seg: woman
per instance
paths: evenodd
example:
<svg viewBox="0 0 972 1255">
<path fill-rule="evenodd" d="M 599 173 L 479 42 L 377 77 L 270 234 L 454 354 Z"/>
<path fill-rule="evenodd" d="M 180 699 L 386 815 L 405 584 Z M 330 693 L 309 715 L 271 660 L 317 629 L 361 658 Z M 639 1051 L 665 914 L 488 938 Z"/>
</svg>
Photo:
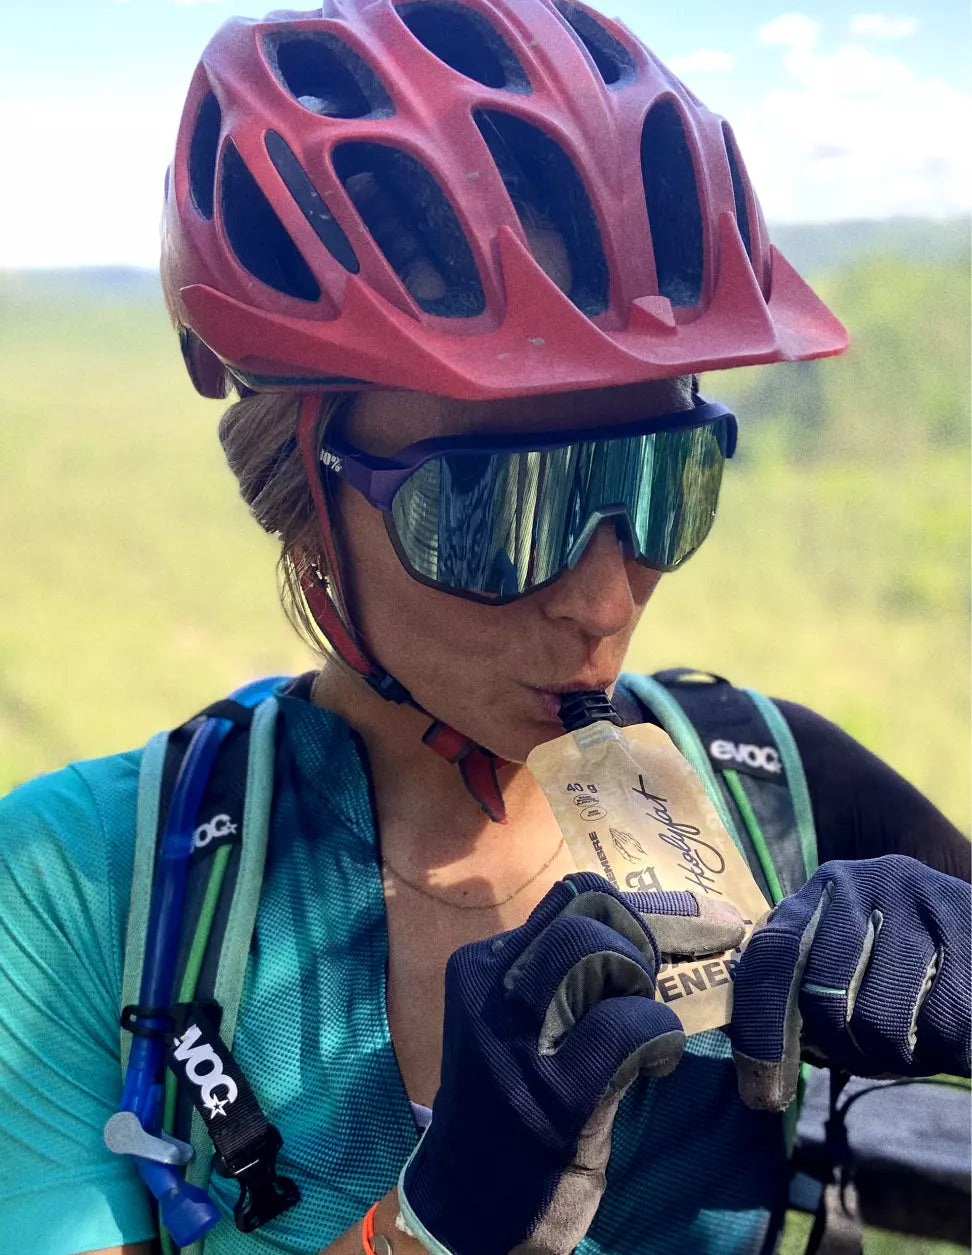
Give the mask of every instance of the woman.
<svg viewBox="0 0 972 1255">
<path fill-rule="evenodd" d="M 324 14 L 229 22 L 212 41 L 192 83 L 167 190 L 162 279 L 194 383 L 207 396 L 241 393 L 220 426 L 226 453 L 255 517 L 282 540 L 285 583 L 296 619 L 329 644 L 326 665 L 281 697 L 270 845 L 234 1053 L 285 1143 L 281 1168 L 297 1182 L 301 1200 L 249 1237 L 224 1220 L 207 1236 L 205 1251 L 452 1252 L 769 1251 L 780 1228 L 786 1169 L 779 1112 L 792 1097 L 801 1025 L 819 1055 L 863 1072 L 968 1071 L 968 900 L 965 841 L 929 803 L 842 733 L 804 709 L 782 702 L 807 765 L 822 859 L 834 859 L 759 933 L 738 973 L 733 1061 L 725 1034 L 684 1038 L 674 1011 L 650 998 L 660 953 L 717 953 L 739 940 L 739 920 L 680 895 L 621 894 L 597 876 L 576 874 L 543 795 L 522 764 L 532 747 L 561 733 L 558 711 L 565 693 L 604 689 L 639 717 L 618 678 L 631 635 L 663 572 L 687 559 L 706 536 L 736 425 L 726 409 L 698 396 L 698 371 L 840 352 L 842 328 L 770 246 L 734 137 L 625 30 L 566 0 L 392 4 L 332 0 Z M 100 1129 L 118 1104 L 117 1019 L 132 862 L 138 754 L 75 766 L 17 790 L 0 809 L 5 863 L 3 1065 L 8 1181 L 0 1221 L 3 1243 L 41 1252 L 148 1251 L 156 1223 L 132 1163 L 105 1150 Z M 239 1190 L 217 1175 L 209 1187 L 228 1216 Z"/>
</svg>

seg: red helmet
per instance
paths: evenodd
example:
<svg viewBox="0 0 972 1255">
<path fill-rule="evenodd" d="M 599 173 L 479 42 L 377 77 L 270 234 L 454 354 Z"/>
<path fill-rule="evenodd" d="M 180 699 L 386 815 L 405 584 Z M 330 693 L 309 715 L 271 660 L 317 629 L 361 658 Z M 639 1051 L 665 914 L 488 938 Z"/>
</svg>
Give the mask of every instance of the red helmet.
<svg viewBox="0 0 972 1255">
<path fill-rule="evenodd" d="M 163 231 L 162 281 L 195 385 L 205 396 L 224 396 L 228 372 L 250 389 L 405 388 L 475 399 L 617 385 L 739 365 L 829 356 L 846 348 L 846 331 L 769 242 L 763 216 L 729 126 L 704 105 L 625 28 L 573 0 L 326 0 L 322 11 L 229 20 L 210 42 L 192 80 L 168 181 Z M 554 276 L 530 226 L 551 232 L 570 265 Z"/>
</svg>

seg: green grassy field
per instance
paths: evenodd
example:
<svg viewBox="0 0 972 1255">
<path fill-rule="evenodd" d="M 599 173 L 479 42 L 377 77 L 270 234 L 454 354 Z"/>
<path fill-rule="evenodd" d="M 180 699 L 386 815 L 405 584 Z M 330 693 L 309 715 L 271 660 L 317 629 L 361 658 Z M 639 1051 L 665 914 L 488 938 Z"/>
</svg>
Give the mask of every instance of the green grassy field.
<svg viewBox="0 0 972 1255">
<path fill-rule="evenodd" d="M 967 283 L 964 266 L 911 267 L 873 262 L 824 285 L 857 336 L 857 349 L 843 362 L 708 378 L 706 392 L 737 404 L 742 428 L 741 454 L 727 476 L 720 518 L 712 538 L 686 569 L 664 580 L 635 639 L 629 662 L 635 670 L 690 664 L 810 705 L 840 723 L 925 790 L 965 832 L 969 832 L 969 516 Z M 275 547 L 248 518 L 215 440 L 220 405 L 199 400 L 191 390 L 160 303 L 134 293 L 93 296 L 83 283 L 53 282 L 36 290 L 16 275 L 0 276 L 0 374 L 5 384 L 0 431 L 0 791 L 65 761 L 135 746 L 251 677 L 312 665 L 277 607 L 274 582 Z M 868 1255 L 945 1255 L 960 1248 L 871 1233 Z M 810 1219 L 792 1216 L 783 1251 L 800 1255 Z"/>
</svg>

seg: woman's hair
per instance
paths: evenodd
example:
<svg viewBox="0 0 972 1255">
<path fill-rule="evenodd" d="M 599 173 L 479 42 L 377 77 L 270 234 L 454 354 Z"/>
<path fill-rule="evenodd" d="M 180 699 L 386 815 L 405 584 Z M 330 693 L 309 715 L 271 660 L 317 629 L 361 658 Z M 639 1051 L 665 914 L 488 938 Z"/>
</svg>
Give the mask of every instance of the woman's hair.
<svg viewBox="0 0 972 1255">
<path fill-rule="evenodd" d="M 297 438 L 300 397 L 294 393 L 249 394 L 229 407 L 219 423 L 219 437 L 230 468 L 237 479 L 241 495 L 252 515 L 266 532 L 281 539 L 281 551 L 277 567 L 279 595 L 285 614 L 298 633 L 315 651 L 331 658 L 335 656 L 309 609 L 301 587 L 300 573 L 309 563 L 317 570 L 347 628 L 353 632 L 347 610 L 336 593 L 340 585 L 329 567 L 322 543 L 312 493 L 306 475 Z M 316 432 L 316 443 L 341 409 L 352 401 L 354 394 L 336 393 L 328 395 L 321 409 Z M 337 519 L 331 510 L 332 527 L 337 531 Z M 331 504 L 325 484 L 325 499 Z"/>
</svg>

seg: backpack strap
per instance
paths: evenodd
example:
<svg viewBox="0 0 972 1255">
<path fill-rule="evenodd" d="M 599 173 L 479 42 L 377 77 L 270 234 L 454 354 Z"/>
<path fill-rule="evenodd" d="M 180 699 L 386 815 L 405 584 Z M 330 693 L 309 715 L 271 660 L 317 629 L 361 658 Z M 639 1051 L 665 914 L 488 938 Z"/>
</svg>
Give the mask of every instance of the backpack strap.
<svg viewBox="0 0 972 1255">
<path fill-rule="evenodd" d="M 204 909 L 184 969 L 177 996 L 179 1004 L 212 999 L 221 1009 L 219 1036 L 228 1049 L 232 1047 L 264 873 L 272 797 L 275 754 L 275 731 L 278 709 L 276 698 L 269 698 L 255 710 L 249 732 L 242 814 L 242 841 L 238 846 L 238 868 L 228 896 L 223 890 L 231 846 L 224 845 L 214 853 Z M 192 1110 L 190 1138 L 195 1154 L 187 1169 L 187 1180 L 203 1186 L 209 1179 L 213 1149 L 204 1121 L 197 1110 Z M 220 896 L 228 897 L 218 935 L 212 925 L 216 922 Z M 208 967 L 211 990 L 199 981 L 204 967 Z M 167 1074 L 167 1085 L 174 1079 L 172 1072 Z M 215 861 L 222 856 L 222 868 Z"/>
<path fill-rule="evenodd" d="M 188 898 L 181 942 L 175 1002 L 183 1006 L 216 1007 L 218 1017 L 208 1025 L 206 1014 L 193 1016 L 195 1032 L 201 1027 L 222 1061 L 227 1076 L 233 1076 L 241 1094 L 233 1109 L 242 1142 L 266 1131 L 272 1163 L 280 1144 L 279 1134 L 266 1120 L 231 1054 L 264 873 L 273 791 L 278 703 L 272 696 L 252 710 L 236 714 L 238 726 L 229 734 L 199 814 L 212 817 L 197 829 L 198 848 L 190 866 L 190 877 L 195 879 L 193 899 Z M 163 1128 L 192 1145 L 193 1156 L 186 1168 L 186 1182 L 201 1188 L 208 1186 L 218 1136 L 208 1128 L 193 1087 L 178 1080 L 170 1054 Z M 251 1203 L 265 1203 L 270 1213 L 281 1203 L 290 1205 L 297 1199 L 291 1183 L 282 1177 L 272 1184 L 261 1178 L 250 1182 L 240 1177 L 242 1189 L 236 1224 L 247 1232 L 257 1218 L 244 1215 Z M 219 703 L 204 713 L 222 717 L 235 717 L 227 703 Z M 183 1255 L 202 1255 L 203 1238 L 183 1248 Z"/>
<path fill-rule="evenodd" d="M 762 715 L 775 741 L 781 757 L 793 804 L 803 859 L 806 879 L 810 878 L 819 867 L 818 849 L 815 825 L 806 777 L 798 747 L 788 724 L 779 709 L 772 700 L 748 688 L 743 690 L 749 697 Z"/>
<path fill-rule="evenodd" d="M 142 752 L 137 793 L 135 847 L 122 985 L 122 1006 L 138 1003 L 145 952 L 159 822 L 161 786 L 169 739 L 169 732 L 161 732 L 152 737 Z M 122 1027 L 120 1038 L 120 1056 L 123 1078 L 127 1066 L 132 1040 L 131 1034 Z"/>
<path fill-rule="evenodd" d="M 205 775 L 195 781 L 199 794 L 178 928 L 170 1021 L 181 1035 L 169 1051 L 160 1138 L 191 1143 L 193 1154 L 185 1173 L 186 1190 L 205 1201 L 216 1141 L 221 1153 L 220 1171 L 237 1177 L 242 1191 L 236 1210 L 237 1226 L 247 1231 L 298 1199 L 296 1187 L 273 1168 L 280 1135 L 268 1122 L 230 1052 L 236 1024 L 264 872 L 273 788 L 280 677 L 260 682 L 211 707 L 175 731 L 154 736 L 143 752 L 139 782 L 133 879 L 123 981 L 123 1029 L 150 1023 L 137 1005 L 147 963 L 157 962 L 149 935 L 162 834 L 196 734 L 204 725 L 222 728 L 220 745 Z M 221 1119 L 206 1129 L 212 1113 L 193 1071 L 195 1054 L 201 1050 L 217 1060 L 234 1091 L 231 1120 Z M 131 1033 L 122 1031 L 123 1076 L 131 1050 Z M 182 1247 L 185 1254 L 201 1255 L 203 1237 Z M 160 1224 L 161 1246 L 166 1253 L 175 1249 L 170 1236 Z"/>
</svg>

